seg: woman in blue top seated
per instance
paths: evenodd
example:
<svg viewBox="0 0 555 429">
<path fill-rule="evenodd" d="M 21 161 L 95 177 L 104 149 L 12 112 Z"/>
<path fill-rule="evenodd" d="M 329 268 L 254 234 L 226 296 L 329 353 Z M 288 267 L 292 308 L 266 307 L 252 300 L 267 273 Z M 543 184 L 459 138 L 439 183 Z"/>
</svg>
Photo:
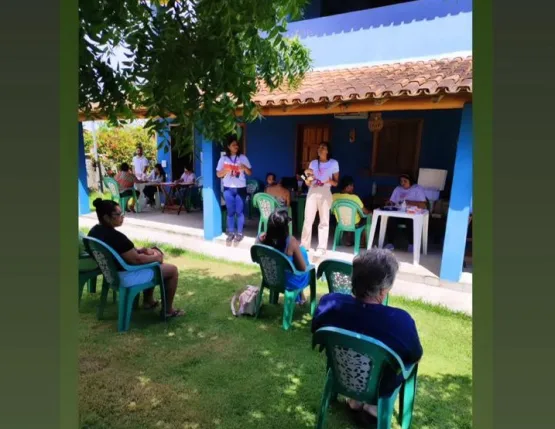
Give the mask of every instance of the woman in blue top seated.
<svg viewBox="0 0 555 429">
<path fill-rule="evenodd" d="M 293 290 L 304 289 L 309 282 L 309 272 L 305 272 L 308 266 L 310 265 L 307 251 L 304 247 L 300 245 L 296 238 L 289 235 L 289 223 L 292 221 L 285 209 L 279 209 L 270 215 L 268 221 L 267 232 L 260 235 L 258 239 L 259 243 L 265 245 L 269 246 L 285 254 L 289 260 L 293 263 L 295 269 L 302 272 L 302 274 L 294 274 L 290 272 L 285 272 L 286 280 L 286 290 Z M 302 292 L 298 295 L 297 302 L 301 304 L 305 304 L 306 300 Z"/>
</svg>

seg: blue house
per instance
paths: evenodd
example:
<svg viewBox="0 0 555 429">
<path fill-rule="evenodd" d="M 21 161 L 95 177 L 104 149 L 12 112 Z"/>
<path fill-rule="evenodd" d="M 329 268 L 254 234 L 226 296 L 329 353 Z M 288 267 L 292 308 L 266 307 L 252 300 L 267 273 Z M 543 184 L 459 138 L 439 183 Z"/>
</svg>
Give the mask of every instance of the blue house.
<svg viewBox="0 0 555 429">
<path fill-rule="evenodd" d="M 387 190 L 396 185 L 398 174 L 408 172 L 417 177 L 421 168 L 447 171 L 447 176 L 441 197 L 449 202 L 441 265 L 440 279 L 458 282 L 462 273 L 472 193 L 472 0 L 427 0 L 405 1 L 383 0 L 312 0 L 305 10 L 304 20 L 289 23 L 288 34 L 299 38 L 310 49 L 314 68 L 296 91 L 279 90 L 271 92 L 262 87 L 255 99 L 264 118 L 244 126 L 244 149 L 253 167 L 255 178 L 263 180 L 267 172 L 272 171 L 280 177 L 290 177 L 308 162 L 315 146 L 322 140 L 330 141 L 334 158 L 338 160 L 342 174 L 354 176 L 357 192 L 363 197 L 370 196 L 375 188 Z M 203 178 L 203 214 L 205 239 L 211 240 L 222 235 L 220 203 L 220 183 L 214 174 L 221 147 L 199 135 L 195 139 L 197 157 L 194 168 Z M 80 171 L 80 212 L 89 211 L 86 196 L 86 177 Z M 160 150 L 159 161 L 164 161 L 169 172 L 180 162 L 173 153 Z M 80 128 L 81 163 L 85 162 Z"/>
</svg>

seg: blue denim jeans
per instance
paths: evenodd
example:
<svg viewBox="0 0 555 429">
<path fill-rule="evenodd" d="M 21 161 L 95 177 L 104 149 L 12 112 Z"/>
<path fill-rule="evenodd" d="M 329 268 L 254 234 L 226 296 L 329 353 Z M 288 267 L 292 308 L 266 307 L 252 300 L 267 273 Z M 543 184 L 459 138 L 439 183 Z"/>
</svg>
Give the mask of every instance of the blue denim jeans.
<svg viewBox="0 0 555 429">
<path fill-rule="evenodd" d="M 224 196 L 227 212 L 227 232 L 231 233 L 235 233 L 235 215 L 237 218 L 237 228 L 236 232 L 243 235 L 244 219 L 245 221 L 244 214 L 245 200 L 247 195 L 246 188 L 225 188 L 224 190 Z"/>
</svg>

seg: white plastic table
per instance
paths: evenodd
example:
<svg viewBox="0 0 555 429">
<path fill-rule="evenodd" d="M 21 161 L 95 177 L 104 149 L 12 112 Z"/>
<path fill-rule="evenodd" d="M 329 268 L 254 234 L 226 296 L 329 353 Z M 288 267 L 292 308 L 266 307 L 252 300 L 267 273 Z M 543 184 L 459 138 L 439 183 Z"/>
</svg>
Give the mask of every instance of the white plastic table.
<svg viewBox="0 0 555 429">
<path fill-rule="evenodd" d="M 421 249 L 425 255 L 427 255 L 429 216 L 429 212 L 425 211 L 421 213 L 410 213 L 399 211 L 373 210 L 371 228 L 370 233 L 370 237 L 367 244 L 368 249 L 372 246 L 376 231 L 378 218 L 380 218 L 380 230 L 378 247 L 383 249 L 387 227 L 389 217 L 404 218 L 413 220 L 413 264 L 418 265 L 420 261 L 420 254 Z"/>
<path fill-rule="evenodd" d="M 145 207 L 147 201 L 144 192 L 144 188 L 147 186 L 157 186 L 157 191 L 155 197 L 156 209 L 161 209 L 160 187 L 161 183 L 159 182 L 149 182 L 145 183 L 135 183 L 135 189 L 140 191 L 139 202 L 140 207 Z"/>
</svg>

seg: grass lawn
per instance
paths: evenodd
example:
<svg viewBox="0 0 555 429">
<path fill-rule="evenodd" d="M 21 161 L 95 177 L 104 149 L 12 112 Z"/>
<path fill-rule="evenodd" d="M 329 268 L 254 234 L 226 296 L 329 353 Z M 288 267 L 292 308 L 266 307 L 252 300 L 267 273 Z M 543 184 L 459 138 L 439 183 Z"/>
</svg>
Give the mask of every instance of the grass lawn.
<svg viewBox="0 0 555 429">
<path fill-rule="evenodd" d="M 169 261 L 181 268 L 176 307 L 186 309 L 188 315 L 165 324 L 159 322 L 158 313 L 139 310 L 133 314 L 130 332 L 117 334 L 117 308 L 113 303 L 108 307 L 103 321 L 97 321 L 95 312 L 99 297 L 85 292 L 80 310 L 79 337 L 79 404 L 81 428 L 108 429 L 170 428 L 175 429 L 280 429 L 313 428 L 324 384 L 325 356 L 311 349 L 310 319 L 307 308 L 297 308 L 293 328 L 288 333 L 281 329 L 282 306 L 268 305 L 266 296 L 259 320 L 232 317 L 230 309 L 230 297 L 247 284 L 259 285 L 260 276 L 256 267 L 237 265 L 163 246 Z M 413 428 L 463 429 L 471 427 L 472 414 L 471 343 L 471 318 L 434 307 L 393 297 L 389 304 L 406 309 L 416 319 L 424 349 L 424 358 L 421 362 Z M 356 428 L 340 403 L 330 407 L 327 428 Z M 318 284 L 319 295 L 326 292 L 325 284 Z"/>
</svg>

